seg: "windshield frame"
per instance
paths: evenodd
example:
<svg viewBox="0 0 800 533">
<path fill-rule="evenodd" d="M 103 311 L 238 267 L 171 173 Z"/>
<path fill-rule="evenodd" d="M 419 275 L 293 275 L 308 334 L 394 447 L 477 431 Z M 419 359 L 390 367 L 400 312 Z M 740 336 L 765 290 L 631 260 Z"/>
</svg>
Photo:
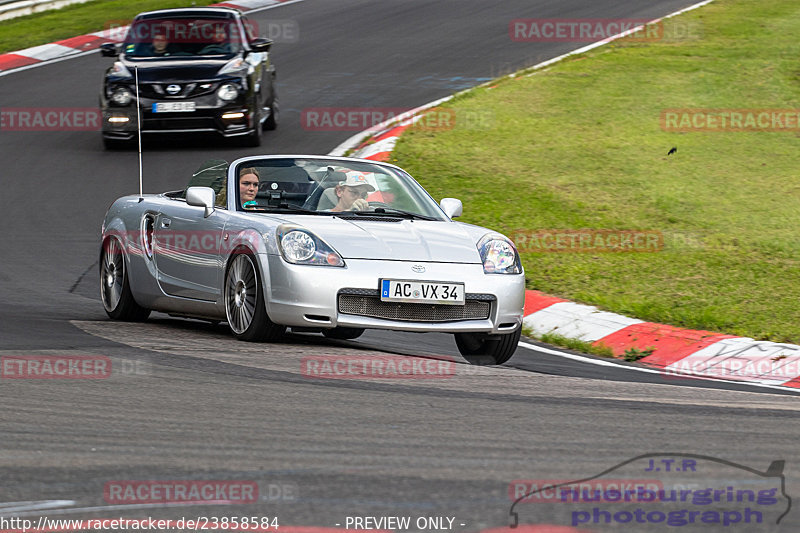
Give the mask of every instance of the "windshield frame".
<svg viewBox="0 0 800 533">
<path fill-rule="evenodd" d="M 412 211 L 419 215 L 421 220 L 450 221 L 438 202 L 407 172 L 398 166 L 387 163 L 363 159 L 333 156 L 299 155 L 261 155 L 241 158 L 231 163 L 228 172 L 228 191 L 235 191 L 235 195 L 229 195 L 229 208 L 242 213 L 296 214 L 291 207 L 300 207 L 295 203 L 289 204 L 289 207 L 261 207 L 257 209 L 246 209 L 242 207 L 239 194 L 238 175 L 240 169 L 246 168 L 250 165 L 258 167 L 257 162 L 264 162 L 280 160 L 302 161 L 306 165 L 296 165 L 302 167 L 315 167 L 317 173 L 330 166 L 353 168 L 356 172 L 378 170 L 382 176 L 389 176 L 402 185 L 410 198 L 418 204 L 416 209 Z M 361 211 L 362 217 L 352 216 L 353 212 L 344 211 L 340 212 L 314 209 L 308 215 L 337 216 L 353 220 L 376 217 L 397 218 L 397 214 L 392 210 L 403 208 L 387 206 L 386 212 L 374 211 Z M 311 177 L 314 184 L 307 193 L 306 199 L 310 198 L 319 187 L 324 186 L 325 178 L 321 177 L 319 181 Z M 258 198 L 265 198 L 260 193 Z"/>
<path fill-rule="evenodd" d="M 136 19 L 132 22 L 120 48 L 124 58 L 131 61 L 229 59 L 249 51 L 249 38 L 238 19 L 225 13 L 223 17 L 215 13 L 197 13 L 185 14 L 163 12 Z M 214 45 L 210 31 L 223 25 L 227 36 L 222 44 L 229 46 L 227 52 L 199 54 L 203 49 Z M 152 39 L 160 30 L 166 34 L 167 52 L 163 54 L 147 53 L 152 51 Z M 195 46 L 193 53 L 178 47 L 182 45 L 186 47 Z"/>
</svg>

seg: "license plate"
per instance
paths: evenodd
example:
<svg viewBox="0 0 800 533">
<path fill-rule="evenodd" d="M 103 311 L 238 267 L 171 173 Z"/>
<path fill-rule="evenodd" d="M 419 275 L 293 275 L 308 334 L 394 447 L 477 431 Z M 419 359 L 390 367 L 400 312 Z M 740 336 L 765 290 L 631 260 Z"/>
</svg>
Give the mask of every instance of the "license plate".
<svg viewBox="0 0 800 533">
<path fill-rule="evenodd" d="M 191 112 L 195 111 L 195 101 L 186 101 L 184 102 L 158 102 L 152 104 L 152 113 L 173 112 Z"/>
<path fill-rule="evenodd" d="M 407 302 L 441 304 L 464 305 L 465 299 L 464 283 L 431 282 L 427 281 L 380 279 L 381 300 L 391 302 Z"/>
</svg>

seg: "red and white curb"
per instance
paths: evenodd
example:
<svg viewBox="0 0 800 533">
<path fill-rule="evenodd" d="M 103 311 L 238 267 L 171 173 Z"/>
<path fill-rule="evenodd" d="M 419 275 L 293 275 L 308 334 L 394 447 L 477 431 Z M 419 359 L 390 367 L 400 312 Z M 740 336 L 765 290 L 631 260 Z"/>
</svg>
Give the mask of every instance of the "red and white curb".
<svg viewBox="0 0 800 533">
<path fill-rule="evenodd" d="M 423 112 L 439 105 L 453 98 L 454 94 L 434 101 L 410 110 L 373 126 L 352 136 L 333 149 L 328 155 L 337 156 L 342 156 L 349 152 L 351 157 L 381 161 L 387 161 L 395 145 L 401 134 L 424 116 Z"/>
<path fill-rule="evenodd" d="M 524 324 L 536 335 L 551 333 L 611 348 L 615 356 L 623 356 L 628 350 L 653 351 L 637 362 L 658 369 L 667 376 L 712 378 L 777 386 L 800 388 L 800 346 L 763 341 L 706 331 L 685 329 L 649 322 L 599 310 L 595 307 L 571 302 L 529 289 L 526 293 Z M 350 156 L 379 161 L 388 161 L 400 135 L 422 117 L 426 111 L 452 98 L 451 96 L 424 105 L 353 136 L 335 148 L 329 155 L 342 155 L 352 150 Z M 565 58 L 608 43 L 626 34 L 620 34 L 534 66 L 535 71 Z M 712 0 L 706 0 L 670 15 L 666 18 L 709 4 Z"/>
<path fill-rule="evenodd" d="M 672 377 L 694 376 L 800 388 L 800 346 L 763 341 L 700 330 L 685 329 L 635 319 L 599 310 L 595 307 L 571 302 L 536 291 L 526 291 L 524 324 L 536 335 L 551 333 L 611 348 L 615 356 L 623 356 L 627 350 L 652 350 L 652 354 L 642 358 L 638 362 L 661 370 L 664 375 Z"/>
<path fill-rule="evenodd" d="M 12 71 L 32 67 L 42 63 L 74 57 L 98 49 L 102 44 L 112 42 L 120 42 L 127 30 L 128 26 L 123 26 L 66 39 L 48 44 L 33 47 L 0 55 L 0 76 Z M 219 3 L 208 7 L 231 7 L 246 11 L 253 11 L 290 3 L 300 0 L 234 0 L 236 1 Z"/>
</svg>

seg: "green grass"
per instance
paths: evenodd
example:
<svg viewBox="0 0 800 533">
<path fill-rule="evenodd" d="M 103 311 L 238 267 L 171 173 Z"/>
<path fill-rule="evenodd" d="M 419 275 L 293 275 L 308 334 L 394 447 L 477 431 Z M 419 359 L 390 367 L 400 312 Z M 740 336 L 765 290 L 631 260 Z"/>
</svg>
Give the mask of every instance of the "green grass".
<svg viewBox="0 0 800 533">
<path fill-rule="evenodd" d="M 646 253 L 522 253 L 528 287 L 641 319 L 782 342 L 800 342 L 800 191 L 798 146 L 800 130 L 781 132 L 667 132 L 660 129 L 661 110 L 673 108 L 797 108 L 800 101 L 800 41 L 794 38 L 800 28 L 800 4 L 794 1 L 718 0 L 677 20 L 702 28 L 702 39 L 612 44 L 566 60 L 541 71 L 498 80 L 493 86 L 476 89 L 445 104 L 459 116 L 483 117 L 477 126 L 459 123 L 452 130 L 409 130 L 399 141 L 391 161 L 409 170 L 435 197 L 458 196 L 464 203 L 463 221 L 488 226 L 516 236 L 543 229 L 635 229 L 660 231 L 665 238 L 663 251 Z M 674 145 L 678 153 L 666 156 Z"/>
<path fill-rule="evenodd" d="M 572 350 L 604 357 L 613 358 L 613 352 L 611 348 L 601 343 L 596 345 L 590 342 L 578 340 L 573 338 L 569 338 L 555 333 L 547 333 L 540 335 L 534 335 L 529 331 L 525 332 L 526 328 L 522 328 L 525 335 L 551 345 L 558 346 Z M 629 359 L 633 361 L 640 359 Z"/>
<path fill-rule="evenodd" d="M 636 348 L 630 348 L 625 351 L 622 357 L 625 361 L 633 362 L 652 355 L 655 351 L 655 347 L 651 346 L 643 350 Z"/>
<path fill-rule="evenodd" d="M 14 51 L 128 24 L 138 13 L 157 9 L 208 5 L 220 1 L 194 0 L 140 0 L 134 3 L 122 0 L 93 0 L 82 4 L 76 4 L 57 9 L 11 19 L 0 22 L 0 53 Z"/>
</svg>

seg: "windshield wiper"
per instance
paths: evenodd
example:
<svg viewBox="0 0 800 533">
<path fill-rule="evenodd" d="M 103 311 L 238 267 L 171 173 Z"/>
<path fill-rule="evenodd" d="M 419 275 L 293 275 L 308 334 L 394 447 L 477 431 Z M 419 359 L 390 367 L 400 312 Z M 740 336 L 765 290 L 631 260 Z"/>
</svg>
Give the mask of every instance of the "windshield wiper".
<svg viewBox="0 0 800 533">
<path fill-rule="evenodd" d="M 391 217 L 413 219 L 434 221 L 439 219 L 432 217 L 398 209 L 392 208 L 377 207 L 374 211 L 359 211 L 345 212 L 358 216 L 387 216 Z"/>
</svg>

